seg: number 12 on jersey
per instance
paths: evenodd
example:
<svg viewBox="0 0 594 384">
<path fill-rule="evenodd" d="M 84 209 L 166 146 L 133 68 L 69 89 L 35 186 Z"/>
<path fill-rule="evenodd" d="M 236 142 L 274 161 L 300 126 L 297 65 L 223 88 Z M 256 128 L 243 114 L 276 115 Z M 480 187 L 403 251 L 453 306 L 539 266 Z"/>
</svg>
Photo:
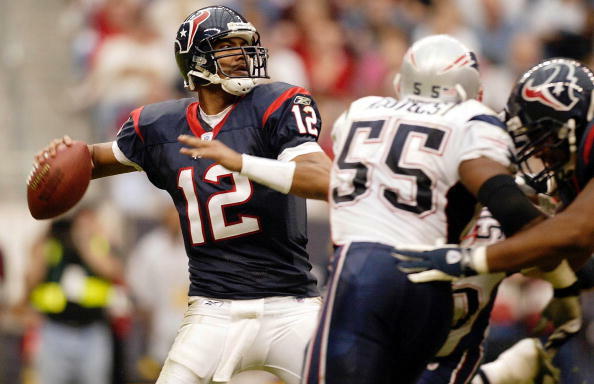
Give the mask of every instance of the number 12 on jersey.
<svg viewBox="0 0 594 384">
<path fill-rule="evenodd" d="M 233 238 L 261 231 L 261 227 L 258 216 L 239 215 L 239 220 L 232 222 L 225 217 L 225 207 L 239 205 L 248 202 L 253 193 L 253 186 L 247 177 L 232 172 L 218 164 L 207 169 L 203 177 L 204 182 L 215 184 L 220 184 L 220 177 L 230 177 L 233 188 L 226 191 L 213 193 L 206 202 L 206 213 L 201 212 L 194 182 L 194 168 L 184 168 L 179 171 L 178 178 L 178 188 L 182 191 L 186 201 L 189 232 L 192 245 L 200 245 L 205 243 L 205 229 L 203 223 L 204 217 L 210 225 L 212 237 L 215 241 Z"/>
</svg>

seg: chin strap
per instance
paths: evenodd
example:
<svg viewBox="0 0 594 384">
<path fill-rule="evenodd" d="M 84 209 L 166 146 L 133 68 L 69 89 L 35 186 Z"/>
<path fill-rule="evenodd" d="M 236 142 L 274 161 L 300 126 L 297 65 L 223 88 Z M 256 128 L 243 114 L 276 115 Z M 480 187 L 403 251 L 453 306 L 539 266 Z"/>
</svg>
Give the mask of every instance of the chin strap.
<svg viewBox="0 0 594 384">
<path fill-rule="evenodd" d="M 456 84 L 455 87 L 454 87 L 459 97 L 459 102 L 463 102 L 467 100 L 468 97 L 466 92 L 463 87 L 459 84 Z"/>
<path fill-rule="evenodd" d="M 250 78 L 233 78 L 223 79 L 217 74 L 213 74 L 206 71 L 202 72 L 200 71 L 195 70 L 188 72 L 188 81 L 187 88 L 192 91 L 197 91 L 199 86 L 193 82 L 193 76 L 208 82 L 203 85 L 216 84 L 220 84 L 223 90 L 228 93 L 237 96 L 241 96 L 246 94 L 252 90 L 257 84 L 256 79 Z"/>
</svg>

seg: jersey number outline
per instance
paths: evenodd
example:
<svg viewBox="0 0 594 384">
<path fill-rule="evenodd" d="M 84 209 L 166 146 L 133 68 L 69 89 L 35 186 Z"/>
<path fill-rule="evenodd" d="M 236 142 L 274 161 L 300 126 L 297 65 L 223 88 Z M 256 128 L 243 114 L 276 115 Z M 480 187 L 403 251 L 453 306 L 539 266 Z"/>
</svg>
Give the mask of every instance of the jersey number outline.
<svg viewBox="0 0 594 384">
<path fill-rule="evenodd" d="M 229 239 L 261 231 L 260 217 L 248 215 L 239 215 L 239 220 L 231 223 L 226 219 L 224 210 L 226 206 L 235 206 L 249 201 L 254 192 L 252 184 L 247 177 L 232 172 L 217 163 L 204 172 L 203 181 L 220 185 L 220 177 L 230 177 L 232 188 L 228 190 L 215 193 L 210 196 L 205 204 L 212 237 L 215 241 Z M 206 243 L 203 221 L 203 215 L 196 192 L 196 186 L 194 182 L 194 167 L 180 169 L 178 176 L 178 187 L 182 192 L 186 201 L 188 223 L 191 245 L 200 245 Z"/>
<path fill-rule="evenodd" d="M 318 136 L 319 132 L 315 125 L 317 124 L 317 118 L 316 113 L 314 108 L 310 106 L 303 107 L 303 112 L 306 113 L 305 119 L 303 119 L 301 109 L 299 105 L 295 104 L 291 110 L 295 117 L 296 122 L 298 130 L 300 134 L 310 134 L 316 137 Z"/>
<path fill-rule="evenodd" d="M 432 186 L 434 181 L 422 168 L 406 167 L 402 166 L 407 139 L 412 136 L 424 136 L 424 141 L 420 149 L 427 153 L 439 155 L 448 132 L 444 128 L 426 126 L 404 123 L 396 120 L 396 133 L 390 145 L 387 157 L 384 161 L 395 177 L 413 178 L 416 185 L 416 191 L 413 198 L 415 204 L 410 204 L 400 201 L 398 191 L 384 185 L 382 198 L 395 208 L 413 213 L 420 216 L 433 211 L 433 195 Z M 370 171 L 367 165 L 362 161 L 348 161 L 347 159 L 352 151 L 353 139 L 359 134 L 367 132 L 367 136 L 362 144 L 381 142 L 380 136 L 386 125 L 386 120 L 373 120 L 371 121 L 355 121 L 351 126 L 343 148 L 337 160 L 339 171 L 354 172 L 351 192 L 347 194 L 339 194 L 338 188 L 333 188 L 332 195 L 333 201 L 337 204 L 352 202 L 361 197 L 368 189 L 368 176 Z"/>
</svg>

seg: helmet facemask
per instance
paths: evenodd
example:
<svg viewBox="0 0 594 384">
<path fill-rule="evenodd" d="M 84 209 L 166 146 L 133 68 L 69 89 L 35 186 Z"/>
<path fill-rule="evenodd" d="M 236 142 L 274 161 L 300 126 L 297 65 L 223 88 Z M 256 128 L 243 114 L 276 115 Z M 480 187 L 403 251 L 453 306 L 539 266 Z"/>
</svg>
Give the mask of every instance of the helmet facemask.
<svg viewBox="0 0 594 384">
<path fill-rule="evenodd" d="M 507 128 L 514 142 L 516 149 L 516 163 L 528 182 L 537 192 L 560 195 L 566 200 L 577 192 L 575 173 L 577 164 L 577 154 L 579 144 L 591 115 L 589 111 L 593 108 L 594 77 L 588 68 L 571 59 L 555 58 L 540 63 L 528 70 L 520 79 L 514 88 L 507 103 L 505 112 Z"/>
<path fill-rule="evenodd" d="M 256 79 L 269 78 L 267 70 L 268 49 L 260 46 L 258 32 L 254 31 L 238 31 L 208 38 L 198 46 L 192 60 L 195 69 L 188 72 L 188 88 L 195 91 L 197 85 L 220 84 L 226 92 L 236 95 L 242 95 L 248 92 L 257 84 Z M 231 57 L 242 57 L 247 75 L 236 75 L 226 72 L 219 60 Z M 215 49 L 214 47 L 218 41 L 232 37 L 240 37 L 249 42 L 255 40 L 253 45 Z"/>
<path fill-rule="evenodd" d="M 575 170 L 577 147 L 575 121 L 571 119 L 564 123 L 550 118 L 544 118 L 528 124 L 522 124 L 521 119 L 516 116 L 507 120 L 507 127 L 517 150 L 515 162 L 529 185 L 539 193 L 554 194 L 559 185 L 570 182 Z"/>
</svg>

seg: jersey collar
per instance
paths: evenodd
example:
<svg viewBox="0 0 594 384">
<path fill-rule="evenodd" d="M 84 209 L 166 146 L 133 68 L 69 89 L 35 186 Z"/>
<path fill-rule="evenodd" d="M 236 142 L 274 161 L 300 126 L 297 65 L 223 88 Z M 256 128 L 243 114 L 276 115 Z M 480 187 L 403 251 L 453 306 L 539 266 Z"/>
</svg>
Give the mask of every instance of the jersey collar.
<svg viewBox="0 0 594 384">
<path fill-rule="evenodd" d="M 211 132 L 204 129 L 198 117 L 199 109 L 199 102 L 192 102 L 186 109 L 186 118 L 188 122 L 189 126 L 191 130 L 195 136 L 206 140 L 207 138 L 210 140 L 214 139 L 222 128 L 228 118 L 237 105 L 237 103 L 233 104 L 223 119 L 215 126 Z"/>
</svg>

